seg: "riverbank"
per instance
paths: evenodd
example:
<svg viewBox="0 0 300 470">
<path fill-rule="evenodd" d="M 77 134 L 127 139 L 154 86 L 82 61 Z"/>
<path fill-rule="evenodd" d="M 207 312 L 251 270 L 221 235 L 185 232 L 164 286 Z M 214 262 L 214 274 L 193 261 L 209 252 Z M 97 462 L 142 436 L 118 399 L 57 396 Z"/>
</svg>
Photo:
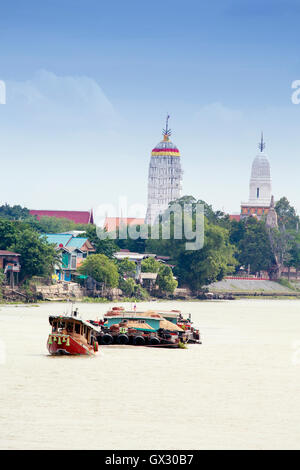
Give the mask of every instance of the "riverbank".
<svg viewBox="0 0 300 470">
<path fill-rule="evenodd" d="M 254 279 L 242 279 L 226 278 L 218 282 L 213 283 L 207 286 L 209 291 L 212 295 L 227 295 L 229 294 L 236 298 L 243 297 L 273 297 L 277 298 L 280 297 L 285 298 L 287 297 L 296 298 L 300 297 L 300 291 L 296 285 L 294 286 L 288 282 L 277 282 L 268 280 Z"/>
<path fill-rule="evenodd" d="M 238 279 L 226 278 L 221 281 L 216 282 L 206 286 L 205 291 L 194 294 L 188 289 L 181 288 L 175 290 L 174 295 L 158 296 L 149 296 L 148 302 L 179 301 L 187 302 L 201 300 L 233 300 L 241 298 L 262 298 L 285 299 L 295 299 L 300 298 L 300 292 L 299 285 L 294 285 L 288 282 L 283 283 L 265 280 L 253 279 Z M 10 289 L 6 287 L 3 293 L 5 298 L 0 299 L 0 304 L 13 304 L 51 302 L 64 302 L 68 301 L 86 303 L 95 303 L 124 302 L 139 303 L 146 300 L 134 297 L 130 298 L 123 296 L 120 290 L 116 289 L 108 292 L 109 295 L 103 296 L 95 296 L 95 293 L 88 295 L 87 291 L 75 283 L 61 283 L 59 284 L 44 286 L 35 286 L 35 291 L 23 290 L 20 288 Z"/>
</svg>

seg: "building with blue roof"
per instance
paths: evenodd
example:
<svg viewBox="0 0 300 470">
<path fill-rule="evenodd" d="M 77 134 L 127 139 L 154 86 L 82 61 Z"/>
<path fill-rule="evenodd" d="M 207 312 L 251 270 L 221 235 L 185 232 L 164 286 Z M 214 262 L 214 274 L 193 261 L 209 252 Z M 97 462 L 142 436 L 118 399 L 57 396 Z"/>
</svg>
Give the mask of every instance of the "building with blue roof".
<svg viewBox="0 0 300 470">
<path fill-rule="evenodd" d="M 56 249 L 61 254 L 61 260 L 55 267 L 55 271 L 54 278 L 57 280 L 70 282 L 78 267 L 82 264 L 84 260 L 90 253 L 94 253 L 95 249 L 88 239 L 85 237 L 75 237 L 74 235 L 65 233 L 63 234 L 44 234 L 48 243 L 50 244 L 54 244 Z"/>
</svg>

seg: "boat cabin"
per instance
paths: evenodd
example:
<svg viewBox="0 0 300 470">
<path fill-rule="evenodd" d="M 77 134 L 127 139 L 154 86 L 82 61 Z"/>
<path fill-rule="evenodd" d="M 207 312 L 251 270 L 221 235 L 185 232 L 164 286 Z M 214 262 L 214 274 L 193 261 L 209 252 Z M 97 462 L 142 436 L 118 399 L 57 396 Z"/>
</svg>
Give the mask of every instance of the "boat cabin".
<svg viewBox="0 0 300 470">
<path fill-rule="evenodd" d="M 49 322 L 52 327 L 52 334 L 70 335 L 75 339 L 87 344 L 92 344 L 96 340 L 95 335 L 97 329 L 92 325 L 79 318 L 71 316 L 57 316 L 59 317 L 49 316 Z"/>
</svg>

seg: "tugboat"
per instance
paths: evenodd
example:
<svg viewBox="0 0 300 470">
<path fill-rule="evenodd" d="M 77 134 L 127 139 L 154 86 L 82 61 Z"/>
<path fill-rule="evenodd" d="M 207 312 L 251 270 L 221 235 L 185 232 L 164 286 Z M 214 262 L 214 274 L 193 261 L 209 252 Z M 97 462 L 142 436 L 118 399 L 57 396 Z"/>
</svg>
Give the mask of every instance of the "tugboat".
<svg viewBox="0 0 300 470">
<path fill-rule="evenodd" d="M 187 343 L 201 344 L 200 333 L 199 329 L 192 326 L 193 323 L 191 318 L 191 314 L 188 314 L 188 318 L 184 318 L 180 310 L 172 310 L 170 311 L 158 311 L 165 319 L 175 324 L 183 330 L 187 339 Z"/>
<path fill-rule="evenodd" d="M 94 355 L 98 350 L 97 334 L 99 334 L 100 329 L 90 323 L 85 321 L 77 316 L 78 314 L 77 309 L 71 315 L 49 316 L 49 322 L 52 327 L 52 330 L 48 337 L 47 346 L 48 350 L 51 355 Z"/>
</svg>

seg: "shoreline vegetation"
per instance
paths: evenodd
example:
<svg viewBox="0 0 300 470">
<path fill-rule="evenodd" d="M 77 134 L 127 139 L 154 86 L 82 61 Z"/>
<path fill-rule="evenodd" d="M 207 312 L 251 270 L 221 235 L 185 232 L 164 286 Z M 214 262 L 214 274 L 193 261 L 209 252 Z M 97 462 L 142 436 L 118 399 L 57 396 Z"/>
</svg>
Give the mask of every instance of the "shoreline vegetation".
<svg viewBox="0 0 300 470">
<path fill-rule="evenodd" d="M 186 217 L 194 228 L 198 223 L 196 207 L 200 203 L 204 209 L 204 247 L 198 250 L 186 250 L 186 237 L 176 238 L 174 212 L 166 210 L 167 218 L 159 221 L 157 227 L 159 235 L 158 239 L 144 238 L 125 238 L 118 233 L 116 239 L 99 236 L 99 228 L 94 225 L 79 225 L 69 220 L 52 217 L 43 217 L 39 220 L 29 214 L 26 208 L 5 205 L 0 207 L 0 246 L 3 256 L 0 272 L 0 303 L 34 303 L 42 301 L 66 301 L 73 298 L 75 302 L 92 303 L 157 301 L 230 300 L 237 298 L 300 298 L 300 278 L 297 286 L 298 274 L 300 270 L 300 219 L 287 199 L 283 197 L 276 204 L 278 228 L 267 227 L 265 218 L 247 217 L 236 220 L 221 211 L 216 211 L 206 202 L 187 195 L 173 202 L 181 206 Z M 47 235 L 69 233 L 70 229 L 78 233 L 74 237 L 84 237 L 92 248 L 74 268 L 63 257 L 64 245 L 48 241 Z M 19 268 L 16 273 L 8 269 L 7 252 L 20 258 Z M 120 251 L 147 256 L 138 265 L 128 257 L 116 259 Z M 171 233 L 168 239 L 163 238 L 163 227 L 167 223 Z M 149 236 L 150 226 L 135 226 L 137 231 L 146 230 Z M 64 268 L 69 272 L 66 280 Z"/>
<path fill-rule="evenodd" d="M 126 303 L 137 304 L 147 302 L 159 303 L 170 302 L 210 302 L 217 301 L 250 299 L 257 300 L 261 299 L 266 300 L 266 299 L 287 300 L 293 300 L 300 299 L 300 291 L 290 292 L 282 292 L 282 293 L 258 291 L 252 292 L 232 292 L 209 292 L 210 295 L 202 296 L 192 296 L 184 298 L 180 297 L 149 297 L 148 299 L 144 299 L 128 297 L 121 297 L 112 299 L 108 297 L 93 297 L 71 298 L 64 298 L 42 299 L 29 301 L 23 300 L 14 300 L 0 299 L 0 306 L 5 305 L 19 305 L 38 306 L 41 304 L 50 303 L 64 303 L 95 304 L 109 304 L 107 303 L 120 304 Z"/>
</svg>

